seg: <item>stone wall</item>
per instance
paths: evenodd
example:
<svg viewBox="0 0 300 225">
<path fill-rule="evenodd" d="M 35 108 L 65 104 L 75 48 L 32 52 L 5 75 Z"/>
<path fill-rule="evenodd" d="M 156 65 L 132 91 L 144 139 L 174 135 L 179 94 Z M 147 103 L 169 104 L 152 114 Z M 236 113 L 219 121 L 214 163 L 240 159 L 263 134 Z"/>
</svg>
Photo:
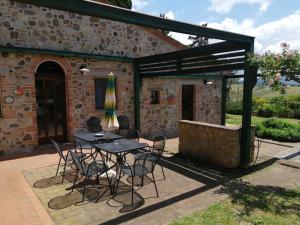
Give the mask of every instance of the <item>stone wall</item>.
<svg viewBox="0 0 300 225">
<path fill-rule="evenodd" d="M 222 82 L 219 80 L 213 80 L 213 85 L 205 85 L 202 79 L 188 79 L 166 78 L 148 78 L 143 80 L 143 83 L 141 97 L 141 133 L 147 137 L 151 137 L 164 134 L 169 137 L 174 137 L 178 136 L 178 123 L 177 121 L 182 119 L 182 85 L 194 85 L 194 120 L 204 122 L 217 124 L 221 124 L 221 104 L 222 96 L 221 98 Z M 160 95 L 160 104 L 151 104 L 151 91 L 159 91 Z"/>
<path fill-rule="evenodd" d="M 241 128 L 238 126 L 224 126 L 205 123 L 189 121 L 181 120 L 183 121 L 179 121 L 179 152 L 184 155 L 195 160 L 208 163 L 212 163 L 218 166 L 229 168 L 236 168 L 240 166 L 240 138 Z M 253 161 L 254 154 L 254 128 L 252 129 L 251 148 L 251 161 Z"/>
<path fill-rule="evenodd" d="M 95 104 L 94 79 L 99 76 L 96 74 L 88 75 L 84 75 L 78 71 L 81 63 L 81 59 L 75 58 L 68 58 L 45 55 L 13 54 L 2 53 L 0 56 L 0 62 L 6 62 L 0 65 L 1 68 L 6 68 L 6 72 L 0 72 L 2 88 L 2 96 L 13 96 L 15 101 L 11 104 L 7 104 L 3 102 L 3 116 L 0 120 L 0 152 L 4 150 L 6 154 L 15 152 L 26 151 L 30 151 L 38 145 L 37 134 L 36 113 L 35 78 L 34 76 L 36 69 L 40 63 L 46 60 L 51 60 L 60 64 L 66 72 L 65 80 L 66 84 L 68 137 L 71 142 L 74 128 L 85 126 L 87 119 L 91 116 L 98 116 L 103 119 L 103 111 L 96 110 Z M 118 115 L 124 114 L 129 116 L 131 122 L 133 123 L 134 119 L 133 70 L 131 63 L 126 63 L 106 61 L 88 60 L 86 62 L 92 70 L 100 70 L 114 71 L 117 81 Z M 14 91 L 19 84 L 24 90 L 24 95 L 18 97 L 14 95 Z M 105 73 L 100 76 L 106 76 Z"/>
<path fill-rule="evenodd" d="M 105 19 L 81 15 L 42 7 L 38 7 L 8 0 L 0 0 L 0 45 L 59 50 L 73 51 L 108 55 L 121 56 L 136 57 L 172 51 L 183 47 L 175 41 L 167 37 L 160 32 L 155 30 L 113 21 Z"/>
</svg>

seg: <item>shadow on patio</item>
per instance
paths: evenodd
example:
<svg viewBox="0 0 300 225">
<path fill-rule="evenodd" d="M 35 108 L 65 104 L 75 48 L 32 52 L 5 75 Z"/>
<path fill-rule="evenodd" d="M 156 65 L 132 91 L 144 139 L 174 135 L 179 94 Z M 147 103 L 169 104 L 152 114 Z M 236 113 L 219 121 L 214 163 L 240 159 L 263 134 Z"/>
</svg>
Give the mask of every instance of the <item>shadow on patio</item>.
<svg viewBox="0 0 300 225">
<path fill-rule="evenodd" d="M 156 199 L 154 186 L 146 178 L 144 187 L 135 187 L 137 191 L 134 196 L 134 203 L 131 207 L 131 194 L 130 179 L 122 179 L 120 188 L 117 195 L 113 197 L 109 193 L 107 180 L 101 179 L 99 185 L 93 179 L 87 187 L 86 199 L 84 203 L 80 203 L 82 196 L 82 182 L 76 185 L 76 190 L 70 196 L 69 192 L 74 178 L 74 173 L 67 173 L 65 184 L 61 184 L 61 176 L 57 177 L 53 177 L 55 170 L 55 166 L 46 167 L 24 172 L 26 178 L 33 186 L 34 191 L 39 197 L 54 221 L 58 224 L 71 220 L 77 221 L 80 224 L 90 223 L 91 224 L 118 224 L 122 223 L 133 224 L 153 224 L 169 222 L 176 218 L 186 214 L 203 208 L 221 199 L 225 198 L 228 193 L 223 193 L 215 191 L 222 185 L 233 179 L 266 167 L 271 165 L 274 161 L 268 161 L 250 170 L 243 173 L 231 173 L 218 170 L 209 166 L 197 165 L 176 156 L 164 157 L 163 162 L 163 167 L 165 168 L 166 180 L 162 180 L 162 175 L 159 167 L 156 168 L 155 175 L 160 196 Z M 134 179 L 135 184 L 140 184 L 140 179 Z"/>
</svg>

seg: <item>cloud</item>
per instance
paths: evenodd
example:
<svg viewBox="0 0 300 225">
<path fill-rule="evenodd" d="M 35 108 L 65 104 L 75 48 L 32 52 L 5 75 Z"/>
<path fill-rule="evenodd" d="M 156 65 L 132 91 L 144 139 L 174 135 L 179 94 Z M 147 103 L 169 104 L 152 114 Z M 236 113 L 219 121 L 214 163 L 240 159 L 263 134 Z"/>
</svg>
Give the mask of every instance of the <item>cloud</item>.
<svg viewBox="0 0 300 225">
<path fill-rule="evenodd" d="M 214 28 L 234 32 L 248 35 L 256 37 L 255 48 L 256 52 L 261 53 L 269 50 L 275 52 L 280 51 L 280 45 L 283 41 L 289 43 L 292 49 L 300 49 L 300 11 L 296 11 L 296 12 L 286 17 L 257 26 L 254 25 L 254 21 L 250 19 L 247 19 L 241 22 L 231 18 L 225 18 L 222 22 L 218 23 L 209 23 L 208 26 Z"/>
<path fill-rule="evenodd" d="M 169 11 L 165 14 L 166 18 L 173 20 L 175 19 L 175 16 L 173 12 L 171 11 Z"/>
<path fill-rule="evenodd" d="M 252 5 L 255 4 L 259 5 L 259 10 L 262 11 L 266 11 L 270 5 L 273 0 L 211 0 L 211 5 L 209 9 L 209 10 L 218 12 L 219 13 L 228 13 L 235 5 L 245 3 L 243 4 L 248 4 Z"/>
<path fill-rule="evenodd" d="M 132 10 L 134 11 L 138 11 L 142 9 L 148 5 L 149 3 L 149 1 L 147 0 L 133 0 L 132 3 Z"/>
</svg>

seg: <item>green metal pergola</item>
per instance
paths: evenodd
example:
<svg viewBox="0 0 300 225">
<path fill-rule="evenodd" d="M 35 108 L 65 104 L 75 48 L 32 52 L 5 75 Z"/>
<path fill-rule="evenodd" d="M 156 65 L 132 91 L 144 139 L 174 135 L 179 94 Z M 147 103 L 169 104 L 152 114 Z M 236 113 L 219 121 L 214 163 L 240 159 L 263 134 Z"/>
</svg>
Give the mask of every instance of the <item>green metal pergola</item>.
<svg viewBox="0 0 300 225">
<path fill-rule="evenodd" d="M 190 35 L 194 35 L 217 39 L 222 41 L 214 44 L 162 54 L 133 59 L 129 59 L 124 57 L 123 61 L 132 61 L 134 65 L 134 82 L 135 104 L 135 124 L 138 129 L 140 126 L 140 91 L 143 78 L 167 77 L 188 78 L 217 79 L 222 79 L 222 123 L 225 123 L 226 103 L 226 84 L 228 78 L 235 78 L 235 76 L 217 75 L 211 75 L 211 73 L 224 71 L 243 70 L 244 72 L 243 109 L 242 129 L 241 140 L 241 155 L 240 162 L 242 167 L 247 167 L 250 162 L 251 115 L 252 91 L 257 79 L 257 69 L 250 66 L 246 60 L 246 54 L 254 52 L 254 37 L 228 32 L 163 18 L 140 13 L 125 9 L 88 0 L 61 0 L 57 1 L 49 0 L 16 0 L 19 2 L 65 11 L 73 12 L 79 14 L 108 19 L 125 23 L 143 26 L 162 30 L 166 30 Z M 38 53 L 42 51 L 59 55 L 72 56 L 81 56 L 109 60 L 109 56 L 81 53 L 75 53 L 71 52 L 20 48 L 19 51 Z M 0 46 L 0 50 L 12 51 L 17 50 L 11 48 Z M 120 60 L 120 56 L 112 60 Z"/>
</svg>

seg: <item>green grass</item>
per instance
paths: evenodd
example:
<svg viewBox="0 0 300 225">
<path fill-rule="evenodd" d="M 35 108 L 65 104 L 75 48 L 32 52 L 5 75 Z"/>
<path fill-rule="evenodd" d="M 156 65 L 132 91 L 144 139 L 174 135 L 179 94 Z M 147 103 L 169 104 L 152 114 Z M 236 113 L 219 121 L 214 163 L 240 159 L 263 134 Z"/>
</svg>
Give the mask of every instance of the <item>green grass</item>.
<svg viewBox="0 0 300 225">
<path fill-rule="evenodd" d="M 205 210 L 198 212 L 196 212 L 184 218 L 174 221 L 171 225 L 239 225 L 243 224 L 246 225 L 300 225 L 300 188 L 293 190 L 289 190 L 277 187 L 265 186 L 254 186 L 248 183 L 237 181 L 221 189 L 220 192 L 230 195 L 230 198 L 217 204 L 211 206 Z"/>
<path fill-rule="evenodd" d="M 254 88 L 253 92 L 253 96 L 257 97 L 266 98 L 270 98 L 280 96 L 280 93 L 278 91 L 274 91 L 270 88 L 269 87 L 265 87 L 263 88 Z M 290 87 L 287 89 L 287 93 L 284 95 L 299 95 L 300 93 L 300 87 Z"/>
<path fill-rule="evenodd" d="M 253 95 L 254 97 L 269 98 L 276 97 L 281 95 L 279 91 L 274 91 L 268 86 L 256 86 L 253 90 Z M 231 92 L 238 93 L 239 97 L 239 99 L 242 99 L 243 85 L 239 84 L 233 84 L 231 87 Z M 300 95 L 300 87 L 296 87 L 292 86 L 294 87 L 290 87 L 287 89 L 287 93 L 284 95 Z"/>
<path fill-rule="evenodd" d="M 226 124 L 231 125 L 241 125 L 242 123 L 242 116 L 240 115 L 227 114 L 226 117 Z M 252 116 L 252 123 L 253 125 L 257 125 L 257 124 L 265 121 L 266 120 L 271 119 L 269 118 L 258 117 L 256 116 Z M 281 118 L 279 119 L 293 124 L 300 124 L 300 120 L 294 119 Z"/>
</svg>

